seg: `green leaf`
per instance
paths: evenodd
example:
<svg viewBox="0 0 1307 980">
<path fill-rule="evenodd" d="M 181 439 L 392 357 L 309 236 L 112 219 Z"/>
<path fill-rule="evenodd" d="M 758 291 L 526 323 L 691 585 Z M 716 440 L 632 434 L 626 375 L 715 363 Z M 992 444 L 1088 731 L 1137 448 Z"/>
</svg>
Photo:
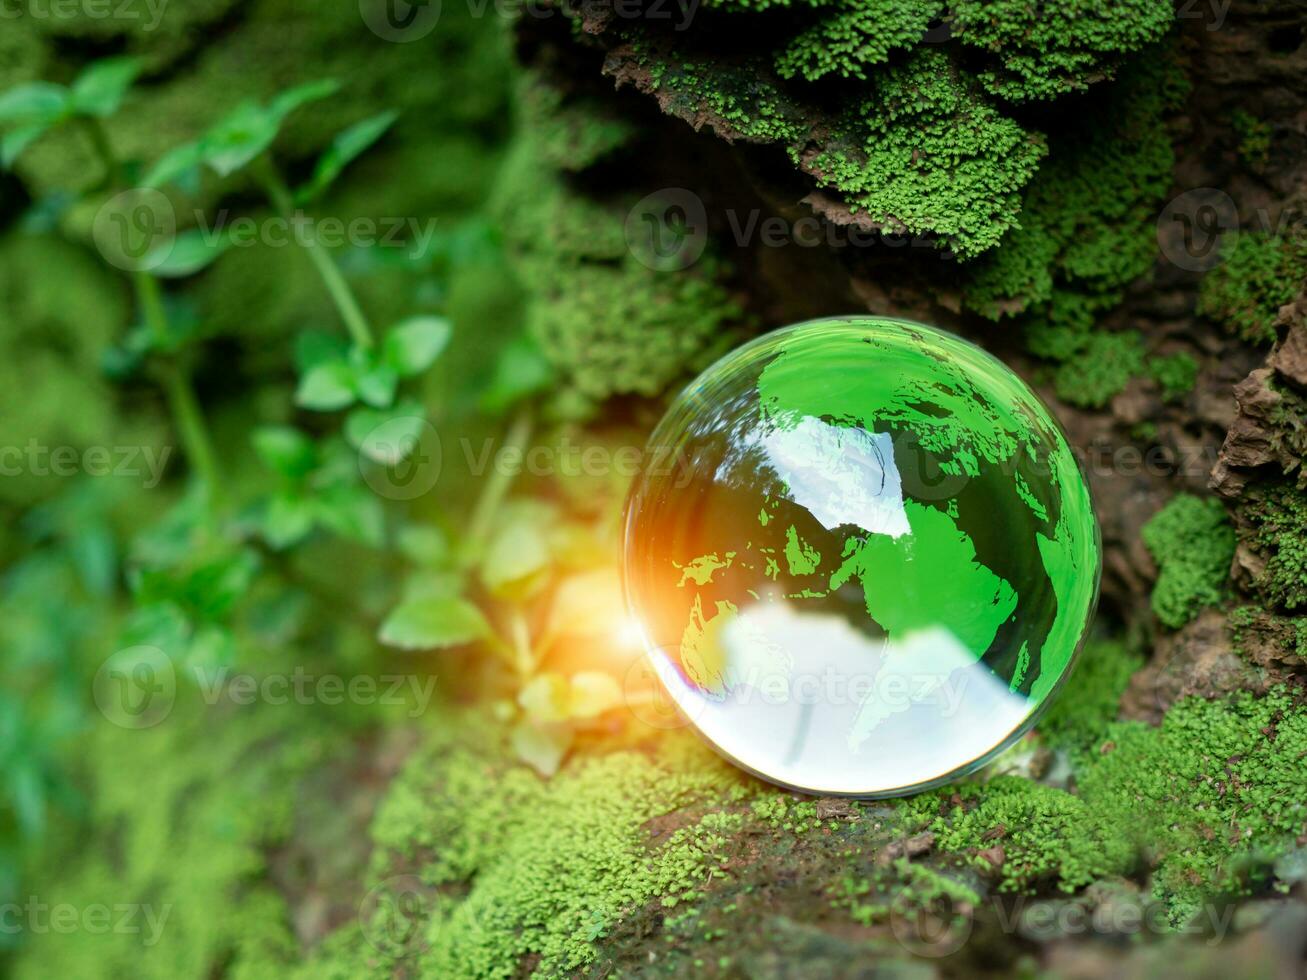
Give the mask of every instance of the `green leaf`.
<svg viewBox="0 0 1307 980">
<path fill-rule="evenodd" d="M 319 522 L 338 535 L 358 541 L 373 547 L 379 547 L 384 543 L 385 531 L 385 514 L 381 501 L 371 492 L 359 485 L 343 485 L 321 491 L 315 499 L 315 508 Z"/>
<path fill-rule="evenodd" d="M 146 255 L 143 265 L 154 275 L 161 278 L 182 278 L 196 274 L 209 266 L 231 247 L 231 239 L 226 235 L 216 236 L 198 229 L 193 229 L 180 234 L 171 240 L 162 243 Z"/>
<path fill-rule="evenodd" d="M 294 362 L 297 369 L 301 374 L 320 364 L 330 361 L 342 361 L 348 357 L 349 348 L 346 342 L 337 335 L 321 330 L 312 329 L 304 331 L 297 335 L 294 346 Z"/>
<path fill-rule="evenodd" d="M 51 123 L 66 113 L 69 103 L 69 91 L 64 87 L 50 82 L 31 82 L 9 90 L 0 95 L 0 124 L 16 123 L 29 124 L 36 122 Z"/>
<path fill-rule="evenodd" d="M 227 176 L 241 169 L 271 145 L 280 129 L 280 117 L 268 109 L 253 102 L 248 102 L 241 105 L 205 134 L 200 143 L 202 160 L 220 176 Z"/>
<path fill-rule="evenodd" d="M 516 754 L 542 776 L 547 778 L 556 773 L 572 742 L 573 734 L 569 727 L 561 725 L 538 725 L 523 719 L 515 727 L 511 735 L 511 742 Z"/>
<path fill-rule="evenodd" d="M 449 564 L 454 554 L 448 537 L 440 528 L 427 524 L 408 523 L 401 528 L 397 537 L 397 544 L 404 556 L 414 563 L 431 567 L 441 567 Z"/>
<path fill-rule="evenodd" d="M 281 492 L 269 499 L 263 517 L 261 529 L 264 537 L 273 548 L 281 549 L 291 546 L 304 538 L 311 530 L 314 524 L 316 508 L 312 500 L 292 492 Z"/>
<path fill-rule="evenodd" d="M 166 153 L 147 173 L 142 183 L 146 188 L 157 188 L 170 183 L 175 183 L 187 189 L 194 189 L 198 186 L 199 169 L 204 161 L 204 148 L 199 141 L 181 145 Z"/>
<path fill-rule="evenodd" d="M 19 826 L 24 836 L 33 837 L 40 833 L 45 821 L 46 801 L 44 782 L 36 765 L 32 760 L 27 759 L 9 772 L 8 796 L 18 819 Z"/>
<path fill-rule="evenodd" d="M 17 159 L 27 147 L 44 133 L 51 128 L 51 123 L 35 123 L 30 125 L 11 130 L 0 137 L 0 165 L 9 170 Z"/>
<path fill-rule="evenodd" d="M 276 117 L 278 122 L 295 109 L 309 102 L 324 99 L 336 93 L 341 87 L 338 81 L 329 79 L 306 83 L 289 89 L 276 96 L 270 104 L 269 109 Z"/>
<path fill-rule="evenodd" d="M 570 716 L 571 698 L 571 689 L 566 679 L 556 672 L 543 672 L 531 679 L 521 690 L 518 695 L 518 703 L 534 722 L 556 722 L 565 721 Z"/>
<path fill-rule="evenodd" d="M 142 60 L 134 57 L 118 57 L 103 59 L 92 64 L 76 79 L 72 86 L 70 102 L 73 111 L 85 115 L 103 118 L 110 116 L 119 108 L 126 93 L 144 67 Z"/>
<path fill-rule="evenodd" d="M 447 648 L 466 644 L 488 636 L 490 631 L 485 618 L 477 607 L 465 599 L 457 597 L 446 597 L 403 602 L 389 614 L 379 630 L 379 640 L 387 645 L 410 650 Z"/>
<path fill-rule="evenodd" d="M 313 174 L 309 182 L 299 190 L 296 196 L 297 203 L 304 204 L 321 195 L 339 176 L 348 165 L 381 138 L 394 122 L 399 113 L 388 111 L 361 121 L 337 135 L 330 146 L 318 160 Z"/>
<path fill-rule="evenodd" d="M 304 408 L 317 411 L 335 411 L 349 406 L 355 401 L 354 372 L 347 362 L 338 360 L 321 363 L 309 369 L 301 379 L 295 395 L 296 404 Z"/>
<path fill-rule="evenodd" d="M 252 441 L 256 453 L 268 468 L 281 475 L 293 479 L 302 478 L 316 467 L 318 460 L 316 445 L 307 435 L 290 426 L 263 426 L 254 431 Z"/>
<path fill-rule="evenodd" d="M 488 412 L 502 413 L 516 403 L 549 387 L 553 381 L 553 368 L 534 339 L 528 335 L 520 335 L 507 343 L 499 353 L 491 382 L 482 396 L 481 404 Z"/>
<path fill-rule="evenodd" d="M 550 553 L 544 532 L 533 510 L 506 508 L 505 518 L 490 539 L 481 561 L 480 574 L 485 587 L 498 596 L 521 597 L 531 592 L 549 566 Z"/>
<path fill-rule="evenodd" d="M 403 321 L 390 330 L 382 342 L 382 357 L 400 376 L 407 377 L 415 376 L 426 370 L 439 356 L 448 344 L 452 331 L 451 324 L 447 318 L 435 316 L 416 316 Z"/>
<path fill-rule="evenodd" d="M 606 673 L 598 671 L 581 671 L 572 676 L 570 685 L 568 711 L 570 718 L 591 718 L 604 713 L 618 706 L 622 700 L 621 689 L 615 678 Z"/>
<path fill-rule="evenodd" d="M 419 444 L 425 425 L 425 411 L 419 402 L 408 400 L 386 411 L 366 408 L 355 409 L 346 418 L 344 432 L 347 441 L 369 459 L 385 465 L 395 465 L 409 457 Z"/>
<path fill-rule="evenodd" d="M 391 367 L 384 365 L 374 365 L 361 369 L 355 367 L 355 387 L 360 399 L 374 408 L 381 409 L 387 408 L 393 403 L 399 383 L 399 376 Z"/>
</svg>

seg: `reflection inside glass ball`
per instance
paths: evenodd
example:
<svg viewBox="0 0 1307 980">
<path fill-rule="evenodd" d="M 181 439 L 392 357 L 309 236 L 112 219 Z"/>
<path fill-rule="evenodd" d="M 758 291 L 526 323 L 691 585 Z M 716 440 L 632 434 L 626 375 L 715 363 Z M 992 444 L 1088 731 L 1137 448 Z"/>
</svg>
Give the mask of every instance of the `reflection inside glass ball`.
<svg viewBox="0 0 1307 980">
<path fill-rule="evenodd" d="M 1093 615 L 1100 567 L 1098 533 L 1086 485 L 1065 437 L 1043 404 L 1015 374 L 983 350 L 943 331 L 903 321 L 867 317 L 808 322 L 768 335 L 727 355 L 687 388 L 657 427 L 627 505 L 624 567 L 628 602 L 642 628 L 651 665 L 685 717 L 723 754 L 766 779 L 808 792 L 870 796 L 898 795 L 961 775 L 989 759 L 1025 732 L 1069 671 Z"/>
</svg>

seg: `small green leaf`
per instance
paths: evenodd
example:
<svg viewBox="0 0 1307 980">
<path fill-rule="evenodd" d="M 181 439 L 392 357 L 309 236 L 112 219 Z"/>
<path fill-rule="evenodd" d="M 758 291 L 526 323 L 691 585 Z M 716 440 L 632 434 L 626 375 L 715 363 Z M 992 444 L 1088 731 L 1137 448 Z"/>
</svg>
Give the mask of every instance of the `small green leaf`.
<svg viewBox="0 0 1307 980">
<path fill-rule="evenodd" d="M 543 672 L 531 679 L 519 692 L 518 703 L 534 722 L 558 722 L 567 720 L 571 712 L 571 689 L 566 679 L 554 672 Z"/>
<path fill-rule="evenodd" d="M 550 562 L 550 553 L 547 540 L 534 512 L 529 508 L 506 508 L 503 521 L 491 537 L 481 560 L 480 575 L 487 589 L 499 596 L 521 597 L 529 594 L 540 581 Z"/>
<path fill-rule="evenodd" d="M 264 537 L 273 548 L 284 549 L 303 539 L 312 529 L 315 518 L 315 507 L 312 501 L 298 494 L 282 491 L 269 499 L 262 520 L 262 532 Z"/>
<path fill-rule="evenodd" d="M 361 121 L 337 135 L 330 146 L 320 157 L 310 180 L 296 195 L 297 203 L 305 204 L 319 196 L 334 182 L 348 165 L 382 137 L 398 116 L 396 112 L 388 111 Z"/>
<path fill-rule="evenodd" d="M 570 728 L 564 725 L 538 725 L 524 719 L 517 724 L 511 733 L 511 742 L 516 754 L 542 776 L 547 778 L 556 773 L 572 742 L 573 734 Z"/>
<path fill-rule="evenodd" d="M 571 679 L 568 712 L 571 718 L 592 718 L 617 707 L 622 701 L 621 689 L 615 678 L 606 673 L 598 671 L 583 671 L 573 675 Z"/>
<path fill-rule="evenodd" d="M 201 156 L 204 162 L 220 176 L 227 176 L 241 169 L 271 145 L 280 128 L 280 117 L 256 103 L 248 102 L 241 105 L 205 134 L 201 141 Z"/>
<path fill-rule="evenodd" d="M 387 365 L 373 365 L 361 370 L 355 367 L 355 387 L 360 400 L 377 409 L 387 408 L 393 403 L 399 383 L 399 375 Z"/>
<path fill-rule="evenodd" d="M 303 373 L 320 364 L 330 361 L 343 361 L 348 357 L 349 349 L 345 341 L 337 335 L 321 330 L 312 329 L 304 331 L 297 335 L 294 346 L 294 362 L 298 372 Z"/>
<path fill-rule="evenodd" d="M 0 166 L 7 170 L 11 168 L 17 159 L 27 147 L 51 127 L 50 123 L 36 123 L 11 130 L 0 137 Z"/>
<path fill-rule="evenodd" d="M 450 322 L 445 317 L 431 316 L 416 316 L 408 319 L 395 326 L 383 340 L 382 359 L 403 377 L 415 376 L 426 370 L 439 356 L 448 344 L 452 330 Z"/>
<path fill-rule="evenodd" d="M 354 409 L 346 418 L 344 431 L 347 441 L 369 459 L 385 465 L 395 465 L 409 457 L 419 444 L 425 425 L 425 411 L 419 403 L 409 400 L 385 411 L 367 408 Z"/>
<path fill-rule="evenodd" d="M 37 122 L 51 123 L 66 113 L 69 102 L 69 91 L 62 86 L 47 82 L 34 82 L 15 87 L 0 95 L 0 123 L 10 123 L 29 124 Z"/>
<path fill-rule="evenodd" d="M 193 229 L 180 234 L 171 240 L 162 243 L 146 255 L 143 264 L 154 275 L 161 278 L 184 278 L 202 271 L 214 262 L 231 247 L 231 239 L 225 235 L 217 236 L 198 229 Z"/>
<path fill-rule="evenodd" d="M 143 68 L 141 59 L 133 57 L 117 57 L 100 60 L 90 65 L 72 84 L 70 103 L 73 111 L 85 115 L 103 118 L 110 116 L 119 108 L 126 93 Z"/>
<path fill-rule="evenodd" d="M 445 597 L 419 600 L 402 603 L 388 615 L 379 632 L 379 640 L 387 645 L 410 650 L 447 648 L 467 644 L 489 635 L 489 626 L 479 609 L 465 598 Z"/>
<path fill-rule="evenodd" d="M 306 475 L 316 467 L 318 459 L 316 446 L 307 435 L 290 426 L 264 426 L 255 430 L 252 437 L 253 446 L 260 459 L 273 471 L 288 478 L 297 479 Z"/>
<path fill-rule="evenodd" d="M 327 98 L 339 91 L 341 83 L 331 79 L 324 79 L 299 85 L 277 95 L 270 104 L 269 108 L 279 121 L 295 109 L 309 102 Z"/>
<path fill-rule="evenodd" d="M 400 550 L 410 561 L 430 567 L 441 567 L 450 563 L 453 553 L 448 537 L 440 528 L 427 524 L 408 523 L 401 528 L 398 534 L 397 543 Z"/>
<path fill-rule="evenodd" d="M 319 492 L 314 501 L 318 522 L 340 536 L 356 540 L 373 547 L 379 547 L 383 544 L 385 535 L 385 514 L 381 501 L 371 492 L 359 485 L 340 485 Z"/>
<path fill-rule="evenodd" d="M 205 148 L 198 141 L 181 145 L 166 153 L 149 171 L 142 182 L 143 186 L 149 188 L 157 188 L 171 183 L 175 183 L 187 189 L 192 189 L 198 186 L 199 169 L 204 161 Z"/>
<path fill-rule="evenodd" d="M 553 380 L 553 368 L 534 339 L 528 335 L 520 335 L 507 343 L 499 353 L 491 381 L 481 400 L 482 406 L 488 411 L 498 413 L 505 411 L 516 403 L 549 387 Z"/>
<path fill-rule="evenodd" d="M 346 361 L 328 361 L 310 368 L 301 379 L 295 395 L 296 404 L 307 409 L 319 411 L 334 411 L 350 406 L 355 400 L 354 371 Z"/>
</svg>

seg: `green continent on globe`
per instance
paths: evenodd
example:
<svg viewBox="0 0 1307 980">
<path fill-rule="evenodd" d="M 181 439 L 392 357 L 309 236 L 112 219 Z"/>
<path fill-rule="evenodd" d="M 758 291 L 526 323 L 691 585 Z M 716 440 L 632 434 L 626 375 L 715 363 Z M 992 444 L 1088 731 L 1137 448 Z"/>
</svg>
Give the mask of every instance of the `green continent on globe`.
<svg viewBox="0 0 1307 980">
<path fill-rule="evenodd" d="M 975 767 L 1022 733 L 1069 670 L 1092 615 L 1099 574 L 1098 534 L 1087 489 L 1065 437 L 1038 398 L 998 360 L 954 336 L 904 321 L 861 318 L 810 322 L 769 335 L 721 359 L 682 394 L 652 439 L 657 451 L 688 462 L 692 482 L 679 490 L 669 478 L 647 472 L 632 493 L 627 548 L 628 593 L 652 643 L 651 654 L 672 695 L 711 741 L 741 764 L 781 783 L 828 792 L 882 795 L 940 781 Z"/>
</svg>

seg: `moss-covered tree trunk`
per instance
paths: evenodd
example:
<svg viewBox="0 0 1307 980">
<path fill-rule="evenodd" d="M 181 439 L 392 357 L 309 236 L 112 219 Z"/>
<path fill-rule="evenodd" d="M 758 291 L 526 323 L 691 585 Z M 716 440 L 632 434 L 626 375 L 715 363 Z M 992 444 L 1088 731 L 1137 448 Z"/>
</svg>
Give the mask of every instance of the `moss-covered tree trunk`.
<svg viewBox="0 0 1307 980">
<path fill-rule="evenodd" d="M 405 107 L 404 136 L 372 170 L 345 185 L 345 199 L 377 212 L 485 215 L 500 230 L 506 265 L 456 280 L 452 300 L 460 327 L 518 321 L 551 364 L 541 424 L 582 438 L 640 437 L 657 417 L 667 393 L 733 343 L 802 319 L 862 310 L 931 322 L 967 336 L 1005 360 L 1035 385 L 1081 450 L 1103 530 L 1104 572 L 1095 633 L 1061 699 L 1028 738 L 973 779 L 900 802 L 805 799 L 759 784 L 721 762 L 686 730 L 642 722 L 639 710 L 585 729 L 550 779 L 518 761 L 504 717 L 516 709 L 485 694 L 485 651 L 450 656 L 437 669 L 445 700 L 424 716 L 342 725 L 314 714 L 205 711 L 177 715 L 163 736 L 97 729 L 77 751 L 91 823 L 68 822 L 32 879 L 75 905 L 136 901 L 172 908 L 171 926 L 143 946 L 143 934 L 36 936 L 15 958 L 17 976 L 579 976 L 873 977 L 883 975 L 1300 976 L 1307 950 L 1307 5 L 711 0 L 695 6 L 551 1 L 483 20 L 447 8 L 439 29 L 410 45 L 381 45 L 345 14 L 280 2 L 203 4 L 164 34 L 96 33 L 92 26 L 19 20 L 0 33 L 0 79 L 63 72 L 89 50 L 137 48 L 153 59 L 158 115 L 112 135 L 127 147 L 147 144 L 159 126 L 193 137 L 204 102 L 229 86 L 268 89 L 311 68 L 362 80 L 362 100 Z M 242 255 L 190 290 L 246 377 L 266 374 L 268 340 L 323 312 L 305 273 L 278 255 Z M 60 168 L 78 170 L 76 143 L 47 145 L 5 185 L 27 205 Z M 553 490 L 565 511 L 597 520 L 591 485 Z M 338 127 L 309 118 L 291 136 L 308 153 Z M 0 271 L 0 284 L 17 297 L 31 247 Z M 371 309 L 390 310 L 384 273 L 363 290 Z M 330 625 L 319 636 L 324 647 L 367 641 Z M 275 64 L 255 86 L 242 64 Z"/>
</svg>

